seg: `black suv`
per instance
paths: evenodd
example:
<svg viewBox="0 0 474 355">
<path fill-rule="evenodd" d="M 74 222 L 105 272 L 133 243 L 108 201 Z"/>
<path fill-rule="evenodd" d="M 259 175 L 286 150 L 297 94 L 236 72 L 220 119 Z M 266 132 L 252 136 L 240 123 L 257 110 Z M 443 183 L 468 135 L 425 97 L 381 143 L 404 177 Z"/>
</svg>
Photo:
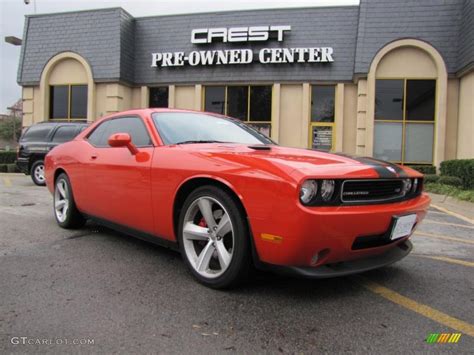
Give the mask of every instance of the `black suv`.
<svg viewBox="0 0 474 355">
<path fill-rule="evenodd" d="M 72 140 L 83 130 L 89 125 L 85 123 L 45 122 L 33 125 L 26 129 L 19 140 L 19 144 L 17 160 L 17 165 L 20 170 L 27 175 L 31 175 L 33 181 L 36 185 L 45 186 L 44 167 L 44 158 L 49 151 L 59 144 Z"/>
</svg>

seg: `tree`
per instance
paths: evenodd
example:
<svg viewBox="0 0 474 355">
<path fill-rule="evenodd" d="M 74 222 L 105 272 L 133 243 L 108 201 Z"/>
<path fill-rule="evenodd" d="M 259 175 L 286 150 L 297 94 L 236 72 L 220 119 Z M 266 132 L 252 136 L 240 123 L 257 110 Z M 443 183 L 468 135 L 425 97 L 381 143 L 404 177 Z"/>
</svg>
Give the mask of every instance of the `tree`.
<svg viewBox="0 0 474 355">
<path fill-rule="evenodd" d="M 14 140 L 16 143 L 21 135 L 22 127 L 22 122 L 21 118 L 16 117 L 12 116 L 8 116 L 0 121 L 0 138 L 7 140 Z"/>
</svg>

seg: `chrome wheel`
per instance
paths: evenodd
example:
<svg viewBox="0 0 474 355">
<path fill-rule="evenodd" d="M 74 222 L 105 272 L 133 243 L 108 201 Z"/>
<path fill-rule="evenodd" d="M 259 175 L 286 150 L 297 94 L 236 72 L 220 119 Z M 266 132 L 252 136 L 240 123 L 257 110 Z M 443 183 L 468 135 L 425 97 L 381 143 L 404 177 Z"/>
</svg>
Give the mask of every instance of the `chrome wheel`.
<svg viewBox="0 0 474 355">
<path fill-rule="evenodd" d="M 234 232 L 231 220 L 227 211 L 219 201 L 211 197 L 206 196 L 202 196 L 193 201 L 187 210 L 183 222 L 182 234 L 184 251 L 189 262 L 195 271 L 202 276 L 208 278 L 216 278 L 223 274 L 227 269 L 232 261 L 234 246 Z"/>
<path fill-rule="evenodd" d="M 34 169 L 34 176 L 36 180 L 40 183 L 44 183 L 45 182 L 44 169 L 44 165 L 42 164 L 38 164 Z"/>
<path fill-rule="evenodd" d="M 56 217 L 58 221 L 62 223 L 66 220 L 70 202 L 69 197 L 68 185 L 64 179 L 57 179 L 56 186 L 54 196 L 54 205 Z"/>
</svg>

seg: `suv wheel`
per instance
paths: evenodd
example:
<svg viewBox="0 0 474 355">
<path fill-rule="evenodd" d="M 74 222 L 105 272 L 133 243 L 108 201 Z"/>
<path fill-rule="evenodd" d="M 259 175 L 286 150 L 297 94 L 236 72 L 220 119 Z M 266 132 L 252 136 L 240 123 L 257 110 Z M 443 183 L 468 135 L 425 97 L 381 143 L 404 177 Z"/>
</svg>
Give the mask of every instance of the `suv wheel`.
<svg viewBox="0 0 474 355">
<path fill-rule="evenodd" d="M 44 162 L 43 160 L 39 160 L 35 162 L 34 162 L 30 170 L 31 177 L 34 183 L 39 186 L 45 186 L 46 182 L 45 179 Z"/>
</svg>

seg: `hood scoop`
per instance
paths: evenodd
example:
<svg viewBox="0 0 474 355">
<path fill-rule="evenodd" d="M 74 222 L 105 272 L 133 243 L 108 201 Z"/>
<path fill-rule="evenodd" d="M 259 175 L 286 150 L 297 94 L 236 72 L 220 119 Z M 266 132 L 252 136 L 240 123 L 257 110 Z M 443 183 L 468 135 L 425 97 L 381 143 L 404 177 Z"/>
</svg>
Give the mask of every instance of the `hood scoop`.
<svg viewBox="0 0 474 355">
<path fill-rule="evenodd" d="M 267 145 L 250 145 L 252 146 L 248 146 L 248 148 L 259 151 L 267 151 L 271 150 L 271 146 Z"/>
</svg>

